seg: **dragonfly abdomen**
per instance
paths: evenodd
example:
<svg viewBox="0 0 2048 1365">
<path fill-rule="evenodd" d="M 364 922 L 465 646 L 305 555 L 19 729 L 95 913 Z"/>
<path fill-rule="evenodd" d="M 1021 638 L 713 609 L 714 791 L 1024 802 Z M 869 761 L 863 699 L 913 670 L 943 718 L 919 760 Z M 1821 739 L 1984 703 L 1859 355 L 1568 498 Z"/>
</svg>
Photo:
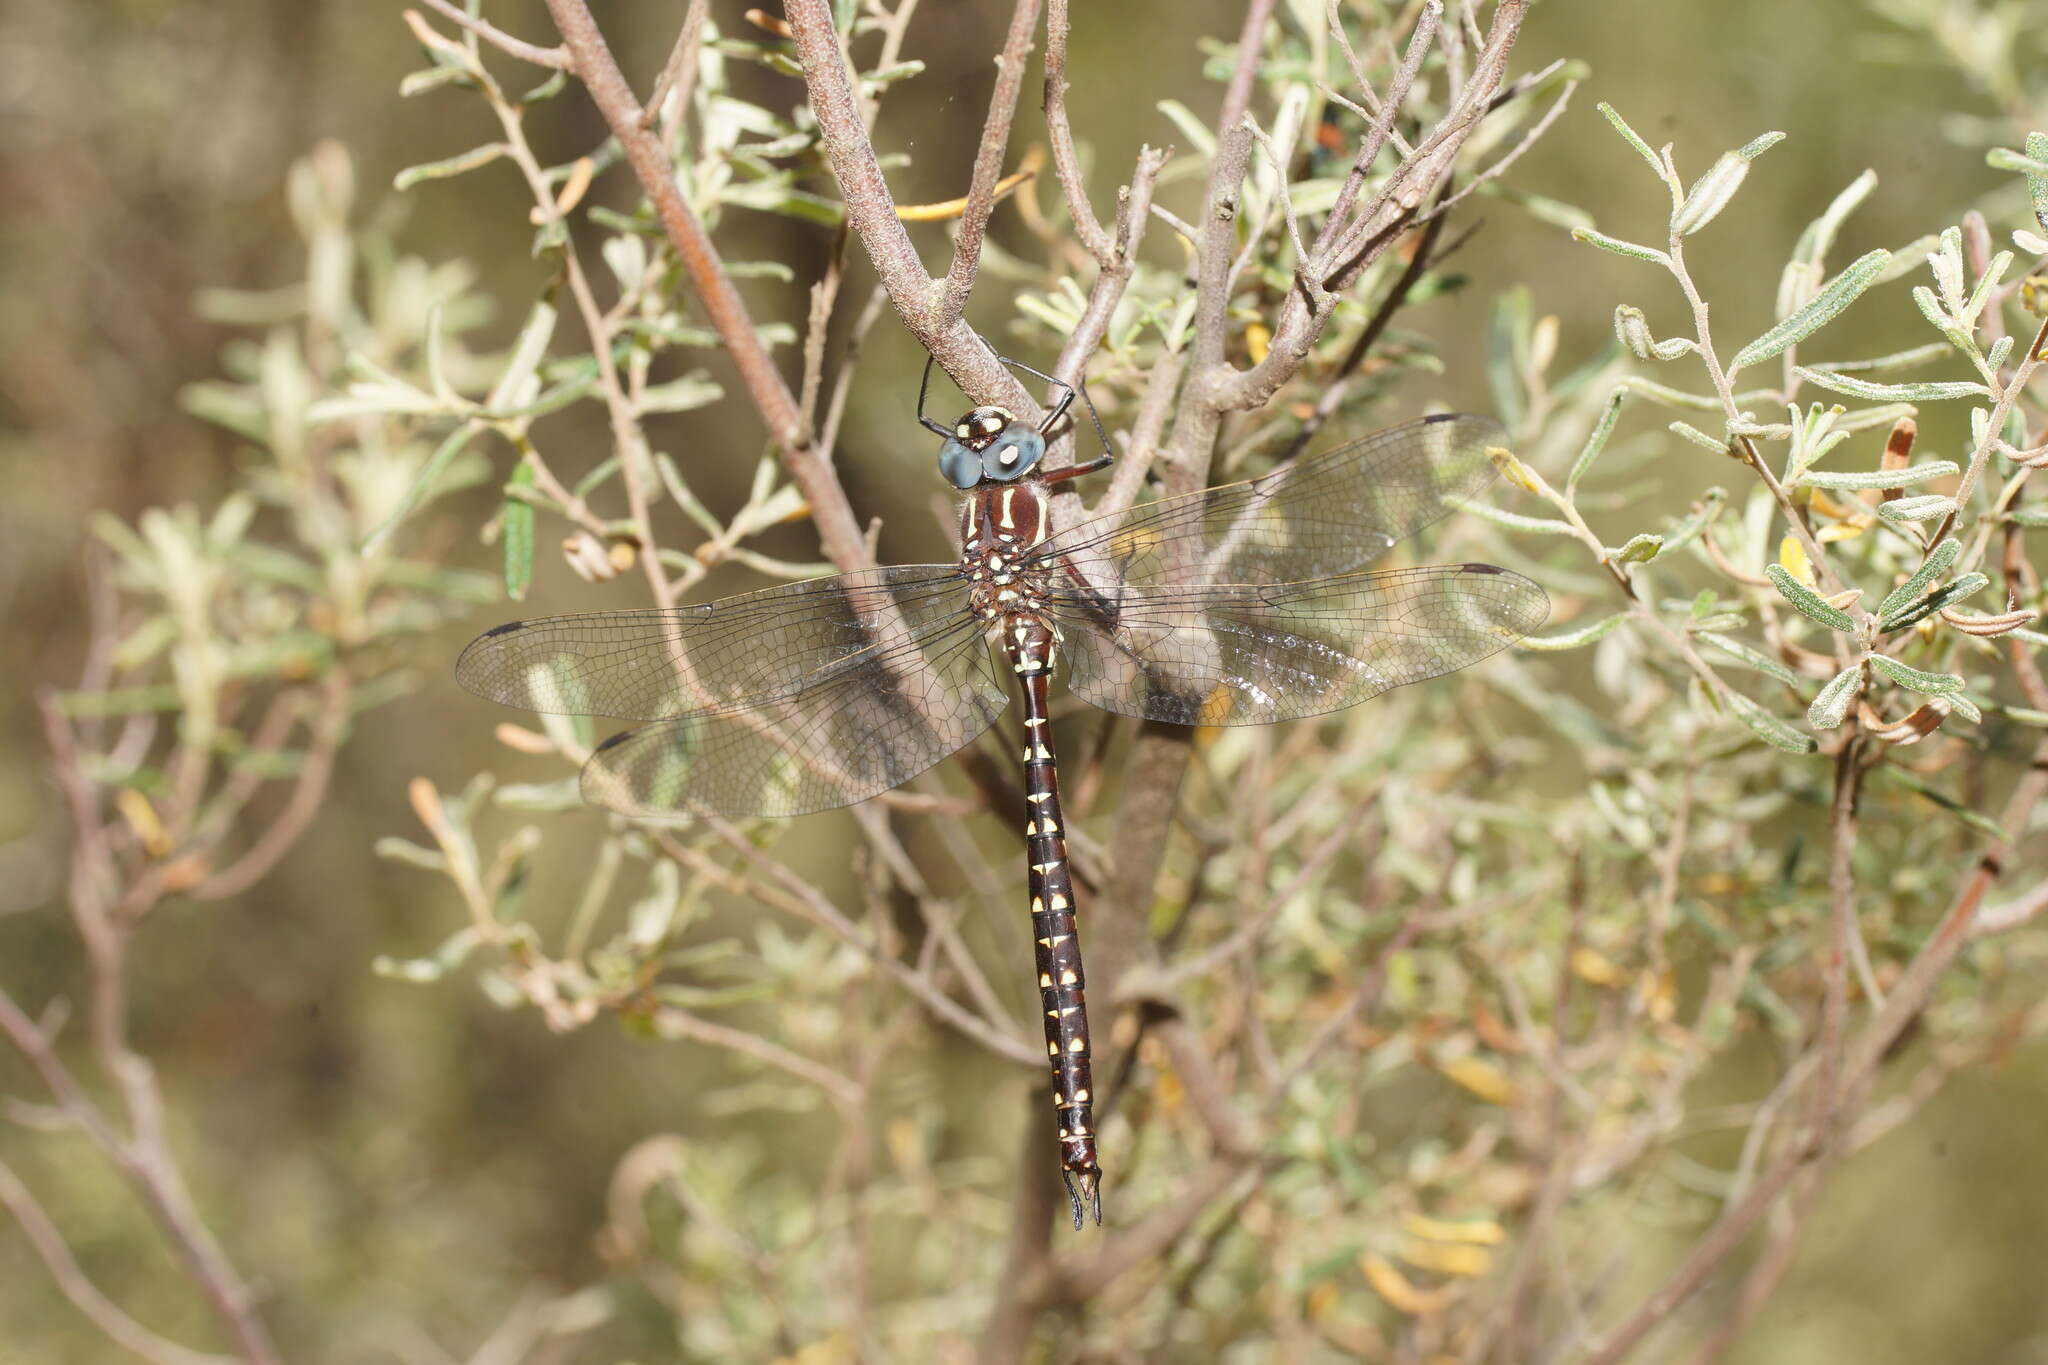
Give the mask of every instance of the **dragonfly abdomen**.
<svg viewBox="0 0 2048 1365">
<path fill-rule="evenodd" d="M 1094 1125 L 1090 1040 L 1085 1004 L 1085 977 L 1077 933 L 1075 896 L 1069 871 L 1049 712 L 1048 684 L 1056 638 L 1048 623 L 1022 614 L 1005 622 L 1004 649 L 1020 682 L 1024 700 L 1024 779 L 1027 808 L 1025 828 L 1032 932 L 1064 1175 L 1076 1228 L 1081 1227 L 1085 1208 L 1100 1224 L 1100 1173 Z"/>
</svg>

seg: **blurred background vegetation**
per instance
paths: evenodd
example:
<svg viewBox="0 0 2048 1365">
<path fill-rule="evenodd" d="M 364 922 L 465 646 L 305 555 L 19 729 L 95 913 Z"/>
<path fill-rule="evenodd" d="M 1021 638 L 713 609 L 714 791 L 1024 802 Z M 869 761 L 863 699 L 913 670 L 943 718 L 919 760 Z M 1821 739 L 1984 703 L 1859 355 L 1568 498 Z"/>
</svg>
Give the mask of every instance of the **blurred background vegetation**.
<svg viewBox="0 0 2048 1365">
<path fill-rule="evenodd" d="M 510 615 L 641 605 L 625 586 L 582 583 L 545 552 L 528 606 L 491 605 L 497 553 L 474 534 L 499 510 L 494 478 L 430 504 L 407 531 L 422 558 L 475 571 L 422 584 L 389 701 L 359 718 L 311 829 L 262 881 L 210 905 L 170 895 L 153 908 L 132 974 L 132 1040 L 161 1076 L 173 1143 L 203 1214 L 255 1285 L 288 1359 L 468 1359 L 518 1306 L 607 1281 L 606 1201 L 620 1158 L 654 1134 L 708 1143 L 732 1125 L 756 1136 L 752 1162 L 811 1184 L 830 1110 L 778 1125 L 734 1093 L 729 1062 L 604 1023 L 566 1034 L 448 983 L 425 990 L 372 971 L 376 959 L 429 954 L 462 919 L 448 883 L 370 851 L 387 835 L 420 836 L 406 784 L 424 774 L 447 792 L 483 768 L 539 782 L 560 767 L 506 756 L 491 737 L 502 716 L 456 691 L 444 666 L 478 627 Z M 86 968 L 62 901 L 69 836 L 33 689 L 74 685 L 86 654 L 88 518 L 185 503 L 211 510 L 234 490 L 246 443 L 189 409 L 252 334 L 233 315 L 262 305 L 207 290 L 275 290 L 305 279 L 309 202 L 339 203 L 375 250 L 424 262 L 389 287 L 502 302 L 467 344 L 509 346 L 543 280 L 525 188 L 504 168 L 393 192 L 392 175 L 494 135 L 478 101 L 397 97 L 420 52 L 394 8 L 332 3 L 12 0 L 0 31 L 0 636 L 11 644 L 0 736 L 0 983 L 25 1006 L 87 993 Z M 2039 66 L 2048 5 L 1957 0 L 1736 0 L 1716 6 L 1580 0 L 1537 6 L 1515 56 L 1519 71 L 1568 57 L 1587 69 L 1581 96 L 1509 175 L 1515 189 L 1574 206 L 1616 235 L 1655 238 L 1664 194 L 1593 108 L 1611 102 L 1654 144 L 1671 141 L 1688 176 L 1768 128 L 1790 136 L 1758 163 L 1735 210 L 1690 253 L 1727 345 L 1768 327 L 1779 265 L 1806 224 L 1865 167 L 1879 186 L 1843 229 L 1834 262 L 1918 239 L 1998 194 L 2019 224 L 2015 179 L 1982 156 L 2048 116 L 2017 72 Z M 1783 1286 L 1730 1358 L 1745 1361 L 2048 1360 L 2048 1310 L 2032 1283 L 2048 1207 L 2048 1050 L 2024 1033 L 1982 1055 L 1824 1187 Z M 1448 288 L 1401 315 L 1402 333 L 1425 336 L 1445 369 L 1399 401 L 1488 410 L 1497 403 L 1485 366 L 1504 296 L 1525 285 L 1535 314 L 1556 316 L 1561 372 L 1610 345 L 1615 303 L 1672 304 L 1668 282 L 1501 200 L 1486 199 Z M 1234 35 L 1239 7 L 1187 0 L 1091 9 L 1076 16 L 1071 114 L 1093 157 L 1098 208 L 1143 144 L 1177 137 L 1155 102 L 1178 99 L 1207 118 L 1217 96 L 1202 35 Z M 81 1142 L 8 1126 L 0 1153 L 40 1194 L 95 1282 L 138 1319 L 187 1342 L 212 1340 L 204 1308 L 117 1182 Z M 940 201 L 961 193 L 1007 8 L 927 0 L 906 49 L 927 69 L 890 93 L 875 138 L 912 159 L 890 173 L 899 201 Z M 929 443 L 910 418 L 921 351 L 887 316 L 870 339 L 838 457 L 856 511 L 885 519 L 883 561 L 936 558 Z M 58 1295 L 24 1239 L 0 1223 L 0 1362 L 100 1362 L 113 1348 Z M 707 504 L 738 505 L 763 448 L 754 414 L 728 401 L 651 423 Z M 653 1294 L 619 1293 L 606 1320 L 554 1359 L 675 1359 L 674 1319 Z M 644 89 L 668 53 L 680 7 L 594 5 L 625 71 Z M 734 212 L 723 231 L 808 282 L 822 268 L 825 234 L 792 218 Z M 1638 1219 L 1615 1279 L 1647 1289 L 1697 1231 L 1672 1200 L 1669 1227 Z M 1654 494 L 1661 514 L 1736 476 L 1726 462 L 1667 440 Z M 599 117 L 575 91 L 529 130 L 545 162 L 566 160 L 602 140 Z M 1733 1048 L 1693 1084 L 1689 1107 L 1753 1099 L 1768 1068 L 1761 1045 Z M 1866 307 L 1829 354 L 1877 355 L 1927 339 L 1911 309 Z M 845 889 L 851 826 L 825 817 L 792 861 Z M 528 904 L 572 899 L 588 871 L 566 842 L 533 870 Z M 553 430 L 549 448 L 575 473 L 601 461 L 609 438 L 594 407 L 575 428 Z M 968 317 L 995 337 L 1017 314 L 999 274 L 985 277 Z M 801 291 L 746 281 L 756 318 L 802 327 Z M 1594 702 L 1589 651 L 1546 660 L 1544 684 Z M 1008 1102 L 968 1126 L 986 1163 L 1012 1160 Z M 1922 414 L 1922 448 L 1954 457 L 1969 438 L 1961 415 Z M 733 77 L 750 97 L 783 108 L 795 83 L 750 66 Z M 543 7 L 525 0 L 489 9 L 513 33 L 549 34 Z M 37 1089 L 12 1053 L 0 1057 L 0 1092 Z M 815 557 L 801 525 L 769 538 L 773 553 Z M 1517 760 L 1523 772 L 1580 770 L 1563 750 Z M 1033 239 L 999 210 L 995 242 L 1024 253 Z M 1539 804 L 1559 795 L 1526 781 L 1487 796 Z M 2009 991 L 2040 984 L 2039 956 L 2010 964 Z M 595 198 L 625 211 L 637 196 L 615 173 Z M 981 1055 L 957 1048 L 949 1060 L 972 1096 Z M 2039 878 L 2039 847 L 2025 846 L 2012 891 Z M 1684 1156 L 1724 1166 L 1734 1154 L 1707 1142 Z M 1609 506 L 1619 541 L 1639 526 L 1628 506 Z M 1407 1089 L 1420 1129 L 1442 1103 Z M 705 352 L 708 378 L 736 389 L 719 353 Z M 1190 213 L 1193 183 L 1161 200 Z M 1034 76 L 1020 142 L 1037 126 Z"/>
</svg>

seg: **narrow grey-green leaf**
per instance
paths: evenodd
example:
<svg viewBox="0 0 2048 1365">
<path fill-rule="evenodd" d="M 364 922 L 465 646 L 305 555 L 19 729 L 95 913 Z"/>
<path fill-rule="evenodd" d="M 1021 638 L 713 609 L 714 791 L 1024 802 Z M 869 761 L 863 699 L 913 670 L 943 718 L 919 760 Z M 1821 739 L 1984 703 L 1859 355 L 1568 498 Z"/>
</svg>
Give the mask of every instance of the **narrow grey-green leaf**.
<svg viewBox="0 0 2048 1365">
<path fill-rule="evenodd" d="M 1705 432 L 1682 421 L 1675 421 L 1668 424 L 1668 429 L 1687 440 L 1705 449 L 1725 454 L 1728 448 L 1727 441 L 1717 439 Z"/>
<path fill-rule="evenodd" d="M 1964 686 L 1965 680 L 1958 675 L 1925 671 L 1914 668 L 1886 655 L 1872 654 L 1869 661 L 1875 668 L 1897 684 L 1910 690 L 1931 695 L 1944 695 L 1958 691 Z"/>
<path fill-rule="evenodd" d="M 360 550 L 366 556 L 376 554 L 389 536 L 417 506 L 422 499 L 467 445 L 477 429 L 466 420 L 455 427 L 429 457 L 390 515 L 365 540 Z"/>
<path fill-rule="evenodd" d="M 536 511 L 530 503 L 510 493 L 509 488 L 532 488 L 536 477 L 531 459 L 522 458 L 511 474 L 508 491 L 501 510 L 504 583 L 507 595 L 514 601 L 524 601 L 531 584 L 534 564 Z"/>
<path fill-rule="evenodd" d="M 502 142 L 486 143 L 451 157 L 406 168 L 396 174 L 393 182 L 395 190 L 404 191 L 421 181 L 453 177 L 489 164 L 508 153 L 508 146 Z"/>
<path fill-rule="evenodd" d="M 1955 798 L 1934 788 L 1902 764 L 1883 764 L 1876 767 L 1873 772 L 1924 797 L 1966 825 L 2001 842 L 2006 839 L 2005 831 L 1998 823 Z"/>
<path fill-rule="evenodd" d="M 1617 613 L 1580 628 L 1547 636 L 1526 637 L 1519 642 L 1518 648 L 1539 652 L 1558 652 L 1579 648 L 1596 642 L 1622 623 L 1624 616 Z"/>
<path fill-rule="evenodd" d="M 1788 685 L 1796 686 L 1801 679 L 1787 665 L 1734 638 L 1713 630 L 1698 630 L 1694 637 L 1738 663 L 1772 677 Z"/>
<path fill-rule="evenodd" d="M 1732 199 L 1748 172 L 1750 159 L 1737 152 L 1726 152 L 1693 183 L 1672 220 L 1671 229 L 1677 235 L 1689 235 L 1698 231 L 1717 217 Z"/>
<path fill-rule="evenodd" d="M 1469 513 L 1508 529 L 1535 533 L 1571 536 L 1577 534 L 1576 528 L 1561 520 L 1534 517 L 1505 511 L 1484 502 L 1474 502 L 1465 509 Z"/>
<path fill-rule="evenodd" d="M 1808 722 L 1814 729 L 1822 731 L 1835 729 L 1842 723 L 1859 694 L 1863 668 L 1858 664 L 1842 670 L 1816 695 L 1808 710 Z"/>
<path fill-rule="evenodd" d="M 1726 701 L 1739 719 L 1761 738 L 1774 747 L 1794 754 L 1811 754 L 1817 750 L 1819 744 L 1812 737 L 1797 730 L 1781 719 L 1767 712 L 1748 698 L 1736 693 L 1726 693 Z"/>
<path fill-rule="evenodd" d="M 1763 152 L 1784 140 L 1786 136 L 1785 132 L 1773 130 L 1761 134 L 1739 149 L 1734 154 L 1746 162 L 1752 161 Z"/>
<path fill-rule="evenodd" d="M 1612 237 L 1591 228 L 1576 228 L 1571 231 L 1574 239 L 1623 256 L 1669 266 L 1670 258 L 1664 251 Z"/>
<path fill-rule="evenodd" d="M 2037 177 L 2048 177 L 2048 161 L 2039 160 L 2008 148 L 1993 148 L 1986 152 L 1986 163 L 1994 169 L 2026 173 L 2030 181 Z"/>
<path fill-rule="evenodd" d="M 1884 616 L 1880 623 L 1880 629 L 1888 633 L 1908 628 L 1933 613 L 1982 591 L 1990 582 L 1987 576 L 1979 572 L 1972 572 L 1937 590 Z"/>
<path fill-rule="evenodd" d="M 1797 365 L 1793 370 L 1799 378 L 1824 389 L 1867 400 L 1917 402 L 1988 396 L 1988 390 L 1980 383 L 1965 381 L 1931 381 L 1918 383 L 1886 384 L 1859 379 L 1836 371 L 1823 371 Z"/>
<path fill-rule="evenodd" d="M 1794 259 L 1817 267 L 1830 251 L 1841 225 L 1877 185 L 1877 177 L 1874 171 L 1866 169 L 1834 198 L 1823 212 L 1803 231 L 1794 251 Z"/>
<path fill-rule="evenodd" d="M 1641 309 L 1627 304 L 1617 305 L 1614 317 L 1614 325 L 1617 338 L 1623 346 L 1639 359 L 1649 359 L 1653 339 L 1646 317 Z"/>
<path fill-rule="evenodd" d="M 1927 555 L 1921 566 L 1911 577 L 1885 597 L 1878 608 L 1878 615 L 1887 618 L 1915 599 L 1949 568 L 1961 552 L 1961 541 L 1955 538 L 1945 540 Z"/>
<path fill-rule="evenodd" d="M 559 316 L 554 305 L 555 287 L 551 284 L 534 304 L 508 357 L 505 366 L 486 401 L 488 409 L 501 410 L 513 405 L 536 373 L 545 355 Z"/>
<path fill-rule="evenodd" d="M 1921 521 L 1947 515 L 1955 510 L 1957 504 L 1953 498 L 1937 495 L 1926 495 L 1918 497 L 1904 498 L 1879 503 L 1877 509 L 1880 518 L 1894 522 Z"/>
<path fill-rule="evenodd" d="M 1627 392 L 1624 388 L 1617 387 L 1611 391 L 1599 418 L 1567 475 L 1564 488 L 1568 494 L 1575 490 L 1576 485 L 1600 454 L 1612 433 Z"/>
<path fill-rule="evenodd" d="M 1772 584 L 1785 599 L 1810 619 L 1827 628 L 1845 633 L 1855 631 L 1855 622 L 1847 613 L 1829 603 L 1813 589 L 1802 583 L 1780 564 L 1773 563 L 1766 566 L 1765 572 Z"/>
<path fill-rule="evenodd" d="M 1849 490 L 1901 488 L 1960 473 L 1959 465 L 1949 460 L 1932 460 L 1895 470 L 1833 471 L 1807 470 L 1800 475 L 1798 483 L 1826 489 Z"/>
<path fill-rule="evenodd" d="M 1639 533 L 1617 549 L 1609 550 L 1610 558 L 1619 563 L 1646 563 L 1657 558 L 1663 547 L 1662 536 L 1650 533 Z"/>
<path fill-rule="evenodd" d="M 2032 207 L 2038 223 L 2044 230 L 2048 230 L 2048 175 L 2029 173 L 2027 179 Z M 2034 161 L 2048 164 L 2048 133 L 2035 131 L 2028 134 L 2025 145 L 2027 154 Z"/>
<path fill-rule="evenodd" d="M 1833 374 L 1866 372 L 1909 367 L 1949 356 L 1953 348 L 1942 342 L 1930 342 L 1907 350 L 1861 360 L 1815 363 L 1808 368 L 1815 371 Z"/>
<path fill-rule="evenodd" d="M 1659 157 L 1610 104 L 1601 101 L 1595 107 L 1627 142 L 1636 149 L 1660 180 L 1665 179 L 1665 169 Z"/>
<path fill-rule="evenodd" d="M 1775 356 L 1806 338 L 1837 316 L 1867 288 L 1891 260 L 1891 253 L 1880 248 L 1868 253 L 1846 267 L 1808 302 L 1739 351 L 1730 364 L 1731 371 Z"/>
</svg>

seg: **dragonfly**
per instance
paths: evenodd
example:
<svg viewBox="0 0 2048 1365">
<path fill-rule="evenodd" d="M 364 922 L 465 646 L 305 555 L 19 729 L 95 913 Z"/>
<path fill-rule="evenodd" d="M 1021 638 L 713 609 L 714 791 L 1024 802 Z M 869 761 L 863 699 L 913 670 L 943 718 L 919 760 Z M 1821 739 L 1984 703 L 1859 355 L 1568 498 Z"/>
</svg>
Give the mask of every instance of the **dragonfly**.
<svg viewBox="0 0 2048 1365">
<path fill-rule="evenodd" d="M 594 748 L 579 779 L 585 800 L 634 818 L 791 817 L 861 802 L 900 785 L 981 737 L 1010 703 L 997 653 L 1021 696 L 1027 894 L 1064 1181 L 1077 1231 L 1086 1212 L 1101 1224 L 1101 1184 L 1084 976 L 1053 740 L 1051 676 L 1092 706 L 1127 717 L 1197 727 L 1285 722 L 1347 708 L 1396 687 L 1456 671 L 1512 645 L 1547 619 L 1547 595 L 1529 578 L 1483 562 L 1368 569 L 1399 542 L 1476 498 L 1494 477 L 1507 433 L 1491 418 L 1454 414 L 1428 416 L 1233 483 L 1055 527 L 1053 489 L 1111 464 L 1110 444 L 1092 461 L 1046 470 L 1047 443 L 1072 406 L 1076 388 L 1051 379 L 1065 393 L 1036 425 L 997 405 L 975 406 L 949 428 L 927 416 L 921 387 L 918 421 L 941 437 L 938 471 L 962 495 L 958 560 L 860 570 L 669 609 L 556 616 L 501 624 L 472 641 L 458 660 L 457 681 L 476 695 L 526 710 L 635 722 Z"/>
</svg>

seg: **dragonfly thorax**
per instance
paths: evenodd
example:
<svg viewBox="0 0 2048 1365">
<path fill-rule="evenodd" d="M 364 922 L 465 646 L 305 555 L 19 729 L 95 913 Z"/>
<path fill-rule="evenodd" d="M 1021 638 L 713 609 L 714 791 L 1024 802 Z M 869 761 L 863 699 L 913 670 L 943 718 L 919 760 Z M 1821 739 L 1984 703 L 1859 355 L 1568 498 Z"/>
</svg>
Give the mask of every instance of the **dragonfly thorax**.
<svg viewBox="0 0 2048 1365">
<path fill-rule="evenodd" d="M 970 607 L 977 618 L 985 622 L 1019 614 L 1043 612 L 1051 587 L 1049 571 L 1033 563 L 1031 553 L 1048 532 L 1045 491 L 1033 480 L 1019 484 L 992 484 L 975 488 L 962 510 L 962 570 L 970 584 Z"/>
<path fill-rule="evenodd" d="M 981 406 L 960 417 L 939 452 L 938 461 L 942 474 L 956 487 L 970 489 L 985 483 L 1012 483 L 1036 466 L 1045 454 L 1045 439 L 1038 431 L 1022 423 L 1008 410 L 995 406 Z"/>
</svg>

